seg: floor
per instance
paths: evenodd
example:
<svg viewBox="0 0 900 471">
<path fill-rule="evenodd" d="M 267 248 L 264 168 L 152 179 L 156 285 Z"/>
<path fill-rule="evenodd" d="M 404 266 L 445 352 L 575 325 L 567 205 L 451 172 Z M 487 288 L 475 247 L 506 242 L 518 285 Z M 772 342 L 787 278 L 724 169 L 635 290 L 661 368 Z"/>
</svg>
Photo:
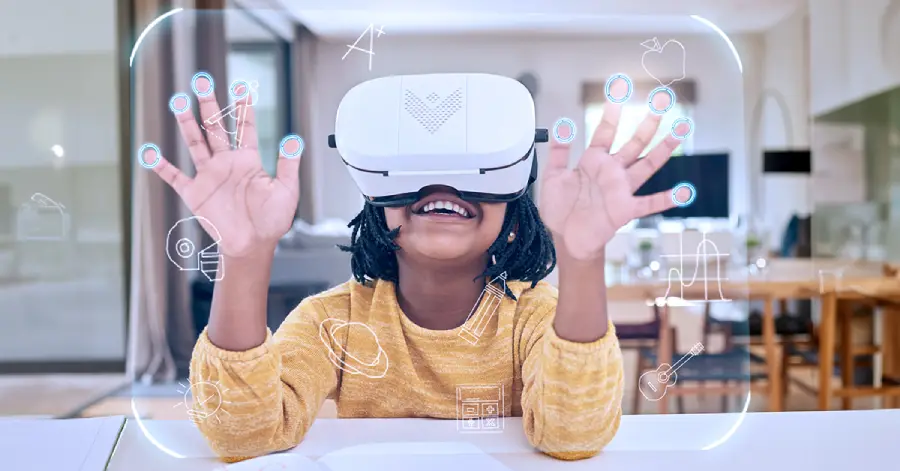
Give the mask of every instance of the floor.
<svg viewBox="0 0 900 471">
<path fill-rule="evenodd" d="M 16 375 L 0 376 L 0 416 L 22 416 L 61 417 L 66 416 L 103 398 L 126 384 L 125 376 L 120 374 L 110 375 Z"/>
</svg>

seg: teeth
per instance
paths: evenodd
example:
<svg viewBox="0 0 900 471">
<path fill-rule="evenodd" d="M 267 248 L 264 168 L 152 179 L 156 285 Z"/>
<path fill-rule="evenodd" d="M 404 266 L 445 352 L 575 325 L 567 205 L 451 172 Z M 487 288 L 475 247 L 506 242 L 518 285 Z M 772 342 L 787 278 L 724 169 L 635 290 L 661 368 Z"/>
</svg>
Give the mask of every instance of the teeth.
<svg viewBox="0 0 900 471">
<path fill-rule="evenodd" d="M 427 204 L 420 210 L 424 213 L 426 213 L 439 209 L 451 210 L 465 217 L 469 217 L 469 213 L 463 208 L 458 205 L 453 203 L 449 201 L 438 201 L 434 202 L 431 202 Z"/>
</svg>

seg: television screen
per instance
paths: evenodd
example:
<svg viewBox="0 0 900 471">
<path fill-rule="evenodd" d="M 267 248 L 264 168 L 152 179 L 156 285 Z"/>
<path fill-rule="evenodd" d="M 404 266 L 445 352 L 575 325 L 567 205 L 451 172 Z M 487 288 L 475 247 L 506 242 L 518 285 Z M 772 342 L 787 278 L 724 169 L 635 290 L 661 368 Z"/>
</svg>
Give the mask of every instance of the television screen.
<svg viewBox="0 0 900 471">
<path fill-rule="evenodd" d="M 711 153 L 679 156 L 674 156 L 665 164 L 635 193 L 639 195 L 648 195 L 663 191 L 670 190 L 680 183 L 687 182 L 693 185 L 697 191 L 696 199 L 688 207 L 676 207 L 661 214 L 666 218 L 729 218 L 729 153 Z"/>
</svg>

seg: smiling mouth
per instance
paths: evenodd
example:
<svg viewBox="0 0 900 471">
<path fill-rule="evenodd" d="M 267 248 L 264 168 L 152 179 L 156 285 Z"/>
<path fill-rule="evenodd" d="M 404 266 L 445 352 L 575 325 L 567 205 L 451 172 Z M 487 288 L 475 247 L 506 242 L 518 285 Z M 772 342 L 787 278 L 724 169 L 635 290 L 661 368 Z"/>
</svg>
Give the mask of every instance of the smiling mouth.
<svg viewBox="0 0 900 471">
<path fill-rule="evenodd" d="M 449 217 L 461 217 L 466 219 L 470 219 L 474 217 L 468 210 L 451 201 L 442 200 L 438 200 L 427 203 L 412 213 L 418 215 L 441 215 Z"/>
</svg>

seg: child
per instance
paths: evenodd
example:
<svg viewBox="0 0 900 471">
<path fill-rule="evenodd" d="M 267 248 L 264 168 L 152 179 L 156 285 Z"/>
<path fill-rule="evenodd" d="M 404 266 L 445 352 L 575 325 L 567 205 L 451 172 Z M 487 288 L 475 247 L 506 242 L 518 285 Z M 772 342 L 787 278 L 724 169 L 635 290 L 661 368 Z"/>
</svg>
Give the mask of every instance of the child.
<svg viewBox="0 0 900 471">
<path fill-rule="evenodd" d="M 290 228 L 297 207 L 299 159 L 283 148 L 274 180 L 261 168 L 252 106 L 244 119 L 244 148 L 232 151 L 224 139 L 204 139 L 192 113 L 178 113 L 178 123 L 198 171 L 192 180 L 162 158 L 154 170 L 177 191 L 193 213 L 213 223 L 221 235 L 220 248 L 228 274 L 216 285 L 209 325 L 195 347 L 191 368 L 191 382 L 218 383 L 222 397 L 213 397 L 211 390 L 194 391 L 194 408 L 205 411 L 194 419 L 214 450 L 229 462 L 295 447 L 303 438 L 327 398 L 335 399 L 339 417 L 412 417 L 457 419 L 458 386 L 481 385 L 495 392 L 500 417 L 522 417 L 527 439 L 539 450 L 559 459 L 580 459 L 596 455 L 615 435 L 622 415 L 623 373 L 621 352 L 606 308 L 603 246 L 625 222 L 673 207 L 672 193 L 635 198 L 632 193 L 666 160 L 680 141 L 667 137 L 642 160 L 637 159 L 657 130 L 660 115 L 650 114 L 629 144 L 613 156 L 609 155 L 621 105 L 610 102 L 591 144 L 575 169 L 567 169 L 569 145 L 554 141 L 542 180 L 541 216 L 528 195 L 508 203 L 474 203 L 461 199 L 451 187 L 435 186 L 424 189 L 419 200 L 403 208 L 379 208 L 367 203 L 352 223 L 351 245 L 353 280 L 302 301 L 273 336 L 266 328 L 266 302 L 270 269 L 277 240 Z M 201 77 L 195 83 L 202 120 L 219 112 L 210 81 Z M 500 299 L 498 309 L 483 311 L 486 319 L 469 318 L 472 312 Z M 542 281 L 559 264 L 559 290 Z M 295 149 L 302 143 L 294 136 L 285 148 Z"/>
</svg>

